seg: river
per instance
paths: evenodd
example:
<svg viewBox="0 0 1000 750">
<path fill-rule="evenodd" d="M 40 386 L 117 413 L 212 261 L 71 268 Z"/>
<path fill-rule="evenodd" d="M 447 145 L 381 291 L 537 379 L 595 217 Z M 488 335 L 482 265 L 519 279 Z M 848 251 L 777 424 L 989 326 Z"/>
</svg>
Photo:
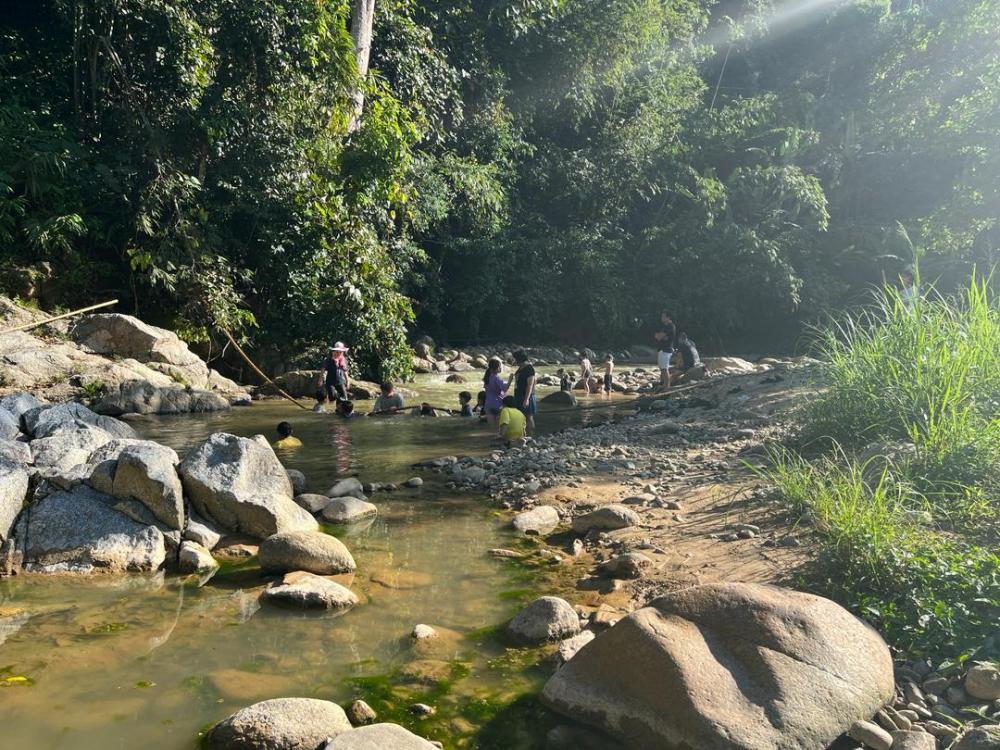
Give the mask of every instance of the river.
<svg viewBox="0 0 1000 750">
<path fill-rule="evenodd" d="M 381 720 L 394 720 L 449 747 L 542 747 L 545 717 L 530 699 L 552 668 L 534 667 L 532 654 L 503 648 L 494 631 L 537 592 L 532 571 L 486 554 L 489 549 L 519 544 L 484 497 L 455 494 L 431 479 L 424 487 L 374 495 L 380 513 L 374 523 L 354 528 L 328 528 L 347 543 L 359 566 L 351 584 L 363 603 L 339 617 L 258 606 L 257 597 L 264 584 L 254 563 L 224 566 L 207 584 L 176 576 L 76 579 L 25 575 L 0 580 L 0 718 L 3 747 L 37 750 L 191 750 L 206 727 L 250 703 L 272 697 L 305 695 L 345 703 L 361 697 L 378 709 Z M 446 454 L 487 452 L 491 447 L 487 427 L 469 419 L 399 417 L 349 420 L 298 410 L 288 402 L 269 401 L 223 413 L 135 419 L 131 422 L 142 435 L 184 452 L 216 430 L 275 439 L 274 426 L 283 419 L 292 422 L 304 447 L 279 456 L 287 467 L 304 471 L 309 492 L 323 492 L 339 477 L 356 473 L 363 481 L 400 482 L 417 474 L 413 462 Z M 457 391 L 477 386 L 446 384 L 439 375 L 418 377 L 420 397 L 435 404 L 457 405 Z M 438 652 L 415 653 L 408 636 L 416 623 L 431 624 L 445 634 Z M 602 416 L 596 411 L 543 413 L 538 418 L 542 432 Z M 417 719 L 406 710 L 416 700 L 436 706 L 437 715 Z"/>
</svg>

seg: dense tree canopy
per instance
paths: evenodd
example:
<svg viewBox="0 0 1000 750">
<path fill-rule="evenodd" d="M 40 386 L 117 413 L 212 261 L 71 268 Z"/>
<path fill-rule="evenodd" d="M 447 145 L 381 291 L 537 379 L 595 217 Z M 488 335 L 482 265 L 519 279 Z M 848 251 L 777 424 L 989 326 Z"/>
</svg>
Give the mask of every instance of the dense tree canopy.
<svg viewBox="0 0 1000 750">
<path fill-rule="evenodd" d="M 189 339 L 208 338 L 217 325 L 233 329 L 273 363 L 290 363 L 332 338 L 350 340 L 372 374 L 403 374 L 409 366 L 404 337 L 417 328 L 458 343 L 481 339 L 627 342 L 640 339 L 660 308 L 670 306 L 703 345 L 740 349 L 794 344 L 802 323 L 922 255 L 923 272 L 950 282 L 997 264 L 1000 206 L 1000 4 L 986 0 L 719 0 L 376 0 L 371 70 L 360 79 L 352 50 L 349 3 L 339 0 L 41 0 L 12 9 L 0 22 L 0 287 L 57 306 L 120 295 L 145 317 L 176 327 Z M 352 98 L 361 86 L 366 96 L 359 128 L 351 129 Z"/>
</svg>

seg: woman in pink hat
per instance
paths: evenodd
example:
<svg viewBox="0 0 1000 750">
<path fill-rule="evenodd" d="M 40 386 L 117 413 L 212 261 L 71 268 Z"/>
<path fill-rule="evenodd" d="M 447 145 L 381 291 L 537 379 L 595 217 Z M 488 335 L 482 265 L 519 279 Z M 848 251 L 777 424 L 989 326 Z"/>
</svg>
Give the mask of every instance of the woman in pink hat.
<svg viewBox="0 0 1000 750">
<path fill-rule="evenodd" d="M 342 342 L 338 341 L 328 350 L 328 354 L 320 366 L 322 386 L 325 390 L 330 401 L 347 401 L 349 385 L 348 363 L 346 357 L 349 348 Z"/>
</svg>

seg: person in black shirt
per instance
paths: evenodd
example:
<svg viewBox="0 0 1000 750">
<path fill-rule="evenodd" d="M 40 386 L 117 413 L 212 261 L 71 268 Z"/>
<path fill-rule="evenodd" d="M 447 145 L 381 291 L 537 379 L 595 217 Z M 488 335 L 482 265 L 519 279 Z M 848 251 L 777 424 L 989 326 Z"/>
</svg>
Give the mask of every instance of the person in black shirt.
<svg viewBox="0 0 1000 750">
<path fill-rule="evenodd" d="M 518 368 L 508 381 L 507 386 L 507 392 L 510 392 L 511 380 L 515 386 L 513 392 L 517 408 L 525 415 L 528 431 L 534 431 L 534 421 L 533 417 L 537 409 L 537 400 L 535 391 L 536 379 L 536 372 L 525 350 L 514 351 L 513 357 Z"/>
<path fill-rule="evenodd" d="M 654 335 L 655 344 L 658 350 L 657 363 L 661 373 L 661 386 L 670 386 L 670 370 L 671 360 L 673 356 L 676 333 L 676 327 L 669 312 L 665 310 L 661 312 L 661 327 Z"/>
<path fill-rule="evenodd" d="M 326 391 L 330 402 L 345 401 L 349 399 L 348 391 L 349 385 L 348 366 L 345 353 L 350 350 L 343 343 L 338 341 L 328 351 L 328 355 L 320 365 L 322 386 Z"/>
<path fill-rule="evenodd" d="M 671 385 L 698 379 L 704 376 L 705 370 L 694 342 L 689 339 L 685 332 L 680 332 L 676 340 L 677 349 L 681 359 L 680 365 L 677 370 L 671 377 Z"/>
</svg>

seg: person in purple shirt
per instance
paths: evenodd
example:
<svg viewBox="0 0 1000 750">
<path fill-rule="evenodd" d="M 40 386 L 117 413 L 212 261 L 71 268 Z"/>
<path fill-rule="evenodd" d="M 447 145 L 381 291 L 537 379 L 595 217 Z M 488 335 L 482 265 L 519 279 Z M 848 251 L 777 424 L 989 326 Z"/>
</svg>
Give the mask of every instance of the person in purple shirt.
<svg viewBox="0 0 1000 750">
<path fill-rule="evenodd" d="M 491 424 L 496 426 L 503 399 L 506 394 L 506 385 L 501 377 L 502 361 L 497 358 L 490 358 L 483 380 L 486 397 L 485 407 Z"/>
</svg>

